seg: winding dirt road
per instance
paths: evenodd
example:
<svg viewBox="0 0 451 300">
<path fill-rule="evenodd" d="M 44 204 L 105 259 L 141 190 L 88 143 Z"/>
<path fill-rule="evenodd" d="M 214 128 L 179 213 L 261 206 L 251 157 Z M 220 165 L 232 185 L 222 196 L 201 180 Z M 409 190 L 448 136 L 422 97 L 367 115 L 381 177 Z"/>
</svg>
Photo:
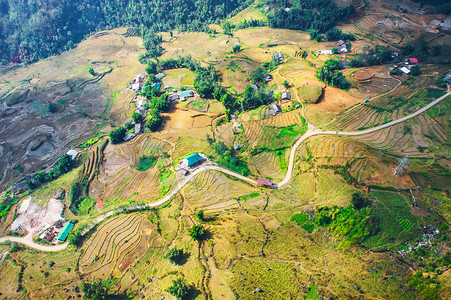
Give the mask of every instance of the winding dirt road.
<svg viewBox="0 0 451 300">
<path fill-rule="evenodd" d="M 282 188 L 288 185 L 292 179 L 297 149 L 305 140 L 313 136 L 322 135 L 337 135 L 356 136 L 370 133 L 387 128 L 394 125 L 407 121 L 421 114 L 451 95 L 451 91 L 433 101 L 429 104 L 415 112 L 409 115 L 382 125 L 360 131 L 349 132 L 339 131 L 324 131 L 316 128 L 312 125 L 308 125 L 308 130 L 296 141 L 291 150 L 286 176 L 282 181 L 274 185 L 274 188 Z M 166 196 L 156 202 L 140 205 L 136 205 L 107 213 L 98 218 L 84 231 L 87 232 L 97 224 L 114 215 L 130 211 L 152 208 L 165 204 L 183 188 L 185 184 L 194 179 L 195 176 L 202 172 L 213 170 L 221 172 L 237 178 L 256 186 L 256 181 L 252 179 L 227 169 L 214 165 L 205 165 L 196 170 L 188 176 L 178 182 L 177 186 Z M 4 242 L 8 240 L 12 242 L 22 243 L 29 247 L 42 251 L 61 251 L 69 245 L 67 243 L 54 246 L 45 246 L 34 243 L 30 237 L 16 237 L 6 236 L 0 238 L 0 243 Z"/>
</svg>

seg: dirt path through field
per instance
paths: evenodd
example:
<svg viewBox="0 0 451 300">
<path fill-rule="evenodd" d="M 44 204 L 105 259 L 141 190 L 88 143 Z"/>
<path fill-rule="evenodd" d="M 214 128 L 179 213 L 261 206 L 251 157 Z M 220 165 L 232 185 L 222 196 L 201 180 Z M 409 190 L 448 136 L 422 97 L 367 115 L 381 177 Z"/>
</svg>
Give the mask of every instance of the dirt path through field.
<svg viewBox="0 0 451 300">
<path fill-rule="evenodd" d="M 409 115 L 382 125 L 365 130 L 352 132 L 334 131 L 325 131 L 315 128 L 313 125 L 309 124 L 307 132 L 300 137 L 292 147 L 290 155 L 289 164 L 285 178 L 280 182 L 272 186 L 275 188 L 282 188 L 288 185 L 292 178 L 297 149 L 305 140 L 313 136 L 322 135 L 334 135 L 357 136 L 375 132 L 406 121 L 411 119 L 421 114 L 437 104 L 451 95 L 451 91 L 433 101 L 429 104 L 415 112 Z M 256 181 L 252 179 L 227 169 L 214 165 L 206 165 L 201 167 L 185 178 L 180 180 L 176 188 L 163 198 L 156 202 L 150 203 L 143 205 L 135 205 L 131 206 L 107 213 L 97 219 L 86 229 L 84 233 L 88 232 L 98 224 L 109 217 L 129 211 L 137 211 L 145 209 L 152 208 L 162 205 L 169 201 L 174 196 L 190 181 L 198 174 L 210 170 L 215 170 L 230 175 L 256 186 Z M 31 240 L 31 236 L 22 238 L 7 236 L 0 238 L 0 243 L 10 240 L 10 241 L 24 244 L 35 249 L 43 251 L 59 251 L 65 249 L 68 244 L 64 244 L 55 246 L 44 246 L 36 244 Z"/>
</svg>

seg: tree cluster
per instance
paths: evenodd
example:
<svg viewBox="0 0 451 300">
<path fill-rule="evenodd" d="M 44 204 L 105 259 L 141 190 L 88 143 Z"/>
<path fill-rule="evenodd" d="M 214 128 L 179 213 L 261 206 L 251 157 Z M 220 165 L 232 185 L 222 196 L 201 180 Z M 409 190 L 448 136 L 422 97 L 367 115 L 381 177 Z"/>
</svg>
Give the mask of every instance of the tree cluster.
<svg viewBox="0 0 451 300">
<path fill-rule="evenodd" d="M 325 62 L 325 64 L 317 70 L 317 78 L 325 83 L 338 88 L 345 89 L 349 88 L 349 84 L 346 79 L 340 71 L 338 71 L 341 67 L 341 63 L 334 59 L 330 59 Z"/>
<path fill-rule="evenodd" d="M 306 30 L 313 29 L 323 33 L 334 27 L 337 22 L 350 16 L 354 11 L 353 5 L 339 9 L 332 0 L 323 0 L 319 1 L 315 0 L 305 0 L 292 5 L 290 2 L 284 3 L 278 3 L 283 1 L 273 1 L 273 7 L 277 8 L 276 11 L 268 16 L 270 26 L 276 28 L 284 28 L 298 30 Z M 289 7 L 289 11 L 284 10 Z"/>
<path fill-rule="evenodd" d="M 71 156 L 64 154 L 58 161 L 52 169 L 48 172 L 39 172 L 35 174 L 31 177 L 27 178 L 26 183 L 27 183 L 27 187 L 31 190 L 35 189 L 42 185 L 43 183 L 51 181 L 70 171 L 74 166 L 74 162 Z"/>
</svg>

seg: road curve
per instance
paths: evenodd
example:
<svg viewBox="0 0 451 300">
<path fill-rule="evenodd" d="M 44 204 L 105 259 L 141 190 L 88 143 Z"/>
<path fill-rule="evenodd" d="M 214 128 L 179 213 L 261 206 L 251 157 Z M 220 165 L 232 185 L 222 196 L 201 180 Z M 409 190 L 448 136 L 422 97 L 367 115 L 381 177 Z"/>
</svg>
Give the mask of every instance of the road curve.
<svg viewBox="0 0 451 300">
<path fill-rule="evenodd" d="M 296 141 L 291 150 L 286 176 L 281 182 L 274 184 L 274 188 L 282 188 L 289 184 L 292 178 L 297 149 L 305 140 L 313 136 L 322 135 L 336 135 L 357 136 L 375 132 L 406 121 L 411 119 L 421 114 L 451 95 L 451 91 L 433 101 L 429 104 L 415 112 L 409 115 L 382 125 L 360 131 L 349 132 L 339 131 L 324 131 L 309 125 L 308 130 Z M 210 170 L 215 170 L 237 178 L 256 186 L 256 181 L 240 174 L 216 165 L 205 165 L 196 170 L 188 176 L 178 182 L 177 186 L 167 195 L 163 198 L 155 202 L 141 205 L 134 205 L 104 214 L 98 218 L 83 232 L 86 233 L 96 225 L 108 218 L 114 215 L 130 211 L 152 208 L 165 204 L 174 196 L 190 181 L 198 174 Z M 0 238 L 0 244 L 8 240 L 12 242 L 22 243 L 31 248 L 42 251 L 61 251 L 67 247 L 69 243 L 53 246 L 46 246 L 37 244 L 32 241 L 30 237 L 22 237 L 6 236 Z"/>
<path fill-rule="evenodd" d="M 3 236 L 5 237 L 0 237 L 0 243 L 3 243 L 7 241 L 23 244 L 29 247 L 40 251 L 49 252 L 55 252 L 63 250 L 68 247 L 68 243 L 56 245 L 54 246 L 47 246 L 38 244 L 33 242 L 31 238 L 24 237 L 8 236 Z"/>
</svg>

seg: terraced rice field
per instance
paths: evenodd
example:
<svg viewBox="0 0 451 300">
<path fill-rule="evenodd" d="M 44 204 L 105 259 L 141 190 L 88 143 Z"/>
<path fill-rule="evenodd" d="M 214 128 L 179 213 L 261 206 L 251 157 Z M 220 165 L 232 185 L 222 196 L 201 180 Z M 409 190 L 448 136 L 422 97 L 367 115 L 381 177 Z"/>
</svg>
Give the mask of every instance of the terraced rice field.
<svg viewBox="0 0 451 300">
<path fill-rule="evenodd" d="M 243 195 L 248 194 L 257 190 L 256 188 L 249 185 L 233 179 L 230 179 L 221 172 L 211 171 L 201 173 L 197 176 L 189 183 L 185 187 L 182 192 L 185 202 L 186 207 L 193 210 L 205 209 L 207 213 L 212 214 L 218 213 L 228 209 L 234 209 L 239 207 L 238 203 L 236 199 Z"/>
<path fill-rule="evenodd" d="M 157 198 L 161 190 L 160 173 L 158 168 L 162 166 L 167 167 L 170 162 L 169 157 L 172 147 L 169 143 L 146 135 L 142 135 L 125 144 L 113 145 L 106 147 L 103 167 L 90 185 L 90 197 L 98 197 L 103 201 L 107 201 L 111 203 L 115 203 L 135 201 L 148 201 Z M 140 157 L 150 155 L 155 156 L 159 159 L 154 167 L 142 172 L 136 170 L 136 166 L 138 166 Z M 166 157 L 164 153 L 167 153 Z"/>
<path fill-rule="evenodd" d="M 277 181 L 282 180 L 285 175 L 289 153 L 289 151 L 281 150 L 281 155 L 277 155 L 273 152 L 264 151 L 253 156 L 249 158 L 248 163 L 249 168 L 253 174 L 258 174 L 259 177 L 265 178 L 269 177 Z"/>
<path fill-rule="evenodd" d="M 198 152 L 203 153 L 207 155 L 213 155 L 214 151 L 205 140 L 196 139 L 191 137 L 179 137 L 175 143 L 175 147 L 172 156 L 173 165 L 175 166 L 181 160 L 187 156 L 194 153 Z"/>
<path fill-rule="evenodd" d="M 83 253 L 79 261 L 79 270 L 81 274 L 99 278 L 106 278 L 111 274 L 114 276 L 122 273 L 139 257 L 145 254 L 147 247 L 160 241 L 157 235 L 154 227 L 146 217 L 137 213 L 132 214 L 116 216 L 103 223 L 85 243 L 83 247 Z"/>
<path fill-rule="evenodd" d="M 263 131 L 265 126 L 274 127 L 284 127 L 296 124 L 302 124 L 302 119 L 298 110 L 295 110 L 288 112 L 276 115 L 276 116 L 257 121 L 250 121 L 244 124 L 243 123 L 244 131 L 245 135 L 248 142 L 248 147 L 251 148 L 256 147 L 260 144 L 269 145 L 270 141 L 265 142 L 267 143 L 259 142 L 262 137 Z"/>
</svg>

